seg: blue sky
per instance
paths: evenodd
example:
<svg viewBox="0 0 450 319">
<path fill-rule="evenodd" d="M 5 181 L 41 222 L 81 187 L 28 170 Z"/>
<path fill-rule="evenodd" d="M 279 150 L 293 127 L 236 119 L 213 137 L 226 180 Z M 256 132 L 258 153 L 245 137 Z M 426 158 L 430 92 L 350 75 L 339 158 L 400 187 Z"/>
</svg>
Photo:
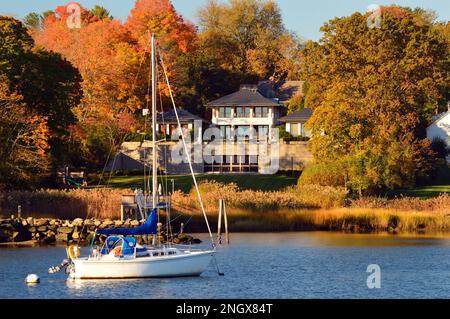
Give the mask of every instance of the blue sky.
<svg viewBox="0 0 450 319">
<path fill-rule="evenodd" d="M 394 1 L 388 0 L 277 0 L 283 15 L 286 27 L 304 38 L 316 40 L 320 38 L 321 34 L 319 28 L 324 22 L 337 16 L 345 16 L 357 11 L 361 12 L 366 11 L 367 7 L 372 4 L 378 4 L 382 5 L 391 4 L 395 4 L 412 7 L 421 7 L 434 10 L 438 13 L 440 20 L 450 21 L 450 0 L 398 0 Z M 69 0 L 0 0 L 0 14 L 12 15 L 18 18 L 21 18 L 28 13 L 33 11 L 37 12 L 41 12 L 49 9 L 53 9 L 57 6 L 69 2 Z M 125 20 L 134 4 L 134 0 L 77 0 L 84 6 L 89 8 L 96 4 L 100 4 L 111 10 L 112 15 L 122 20 Z M 195 23 L 197 10 L 207 0 L 172 0 L 175 7 L 185 18 Z"/>
</svg>

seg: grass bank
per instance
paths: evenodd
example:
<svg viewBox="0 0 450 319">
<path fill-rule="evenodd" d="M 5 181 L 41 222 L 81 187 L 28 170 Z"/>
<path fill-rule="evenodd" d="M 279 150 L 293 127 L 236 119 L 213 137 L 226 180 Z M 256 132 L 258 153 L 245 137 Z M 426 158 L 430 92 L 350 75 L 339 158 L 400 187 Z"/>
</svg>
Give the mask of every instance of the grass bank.
<svg viewBox="0 0 450 319">
<path fill-rule="evenodd" d="M 384 209 L 335 208 L 323 210 L 284 210 L 268 212 L 254 212 L 242 210 L 230 210 L 228 218 L 229 222 L 229 228 L 231 232 L 267 232 L 290 231 L 341 231 L 357 233 L 386 232 L 396 233 L 405 232 L 427 232 L 450 231 L 450 216 L 446 214 L 427 211 L 399 211 Z M 182 220 L 189 220 L 188 228 L 190 232 L 204 231 L 205 223 L 202 215 L 196 213 L 189 219 L 190 215 L 182 214 Z M 216 231 L 217 214 L 209 214 L 209 220 L 214 232 Z"/>
<path fill-rule="evenodd" d="M 223 184 L 213 181 L 205 181 L 199 184 L 206 210 L 213 226 L 217 223 L 218 199 L 226 199 L 231 231 L 290 231 L 313 230 L 339 230 L 357 232 L 391 231 L 396 232 L 427 231 L 450 231 L 449 217 L 450 213 L 450 194 L 444 193 L 434 198 L 424 199 L 412 197 L 404 197 L 393 199 L 371 197 L 350 201 L 345 189 L 310 185 L 295 187 L 289 187 L 283 190 L 269 191 L 241 189 L 236 184 Z M 68 219 L 82 218 L 119 219 L 121 196 L 125 194 L 132 194 L 132 189 L 77 189 L 68 191 L 58 190 L 18 191 L 0 192 L 0 215 L 9 216 L 16 213 L 18 204 L 22 206 L 22 216 Z M 175 226 L 190 219 L 188 232 L 205 231 L 205 226 L 197 201 L 197 194 L 192 190 L 186 194 L 178 190 L 173 196 L 173 206 L 179 213 L 172 216 L 179 215 Z"/>
<path fill-rule="evenodd" d="M 271 175 L 249 174 L 196 174 L 197 182 L 213 181 L 223 184 L 228 184 L 232 183 L 237 185 L 241 190 L 268 191 L 277 191 L 297 184 L 298 176 L 286 175 Z M 89 188 L 94 189 L 98 188 L 129 189 L 144 188 L 143 176 L 113 176 L 109 179 L 106 174 L 99 185 L 97 180 L 91 181 Z M 174 180 L 175 189 L 185 193 L 189 193 L 193 186 L 192 176 L 190 174 L 186 175 L 168 175 L 167 178 L 168 187 L 171 188 L 171 179 Z M 165 177 L 162 175 L 163 182 L 165 184 Z"/>
</svg>

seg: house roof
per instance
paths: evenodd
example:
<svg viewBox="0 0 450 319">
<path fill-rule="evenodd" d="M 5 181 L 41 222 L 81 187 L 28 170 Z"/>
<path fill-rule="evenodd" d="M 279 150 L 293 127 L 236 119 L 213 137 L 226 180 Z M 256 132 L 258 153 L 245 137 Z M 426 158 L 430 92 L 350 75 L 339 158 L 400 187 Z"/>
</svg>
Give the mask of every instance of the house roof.
<svg viewBox="0 0 450 319">
<path fill-rule="evenodd" d="M 289 101 L 293 97 L 299 94 L 302 94 L 303 84 L 304 86 L 304 81 L 281 81 L 277 82 L 265 81 L 261 81 L 258 85 L 258 91 L 263 95 L 268 98 L 278 98 L 280 103 L 285 103 Z"/>
<path fill-rule="evenodd" d="M 240 90 L 234 93 L 230 94 L 208 103 L 206 107 L 225 106 L 280 106 L 281 104 L 269 98 L 264 97 L 256 88 L 256 86 L 241 86 Z"/>
<path fill-rule="evenodd" d="M 280 118 L 279 121 L 285 123 L 304 123 L 308 121 L 312 115 L 312 109 L 310 108 L 304 108 L 300 110 L 295 112 L 291 114 Z"/>
<path fill-rule="evenodd" d="M 160 124 L 177 124 L 177 120 L 176 118 L 175 111 L 172 109 L 163 113 L 158 113 L 157 116 L 157 123 Z M 208 121 L 183 109 L 177 108 L 177 112 L 180 120 L 180 123 L 188 123 L 192 122 L 196 120 L 200 120 L 204 122 L 209 123 Z"/>
</svg>

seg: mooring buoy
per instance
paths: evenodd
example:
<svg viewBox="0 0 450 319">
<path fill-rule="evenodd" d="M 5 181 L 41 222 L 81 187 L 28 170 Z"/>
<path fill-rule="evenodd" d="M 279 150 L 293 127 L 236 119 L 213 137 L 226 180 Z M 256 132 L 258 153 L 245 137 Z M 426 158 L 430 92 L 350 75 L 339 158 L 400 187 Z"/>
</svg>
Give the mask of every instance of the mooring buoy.
<svg viewBox="0 0 450 319">
<path fill-rule="evenodd" d="M 26 276 L 25 282 L 28 284 L 33 284 L 40 283 L 40 279 L 38 275 L 34 274 L 30 274 Z"/>
</svg>

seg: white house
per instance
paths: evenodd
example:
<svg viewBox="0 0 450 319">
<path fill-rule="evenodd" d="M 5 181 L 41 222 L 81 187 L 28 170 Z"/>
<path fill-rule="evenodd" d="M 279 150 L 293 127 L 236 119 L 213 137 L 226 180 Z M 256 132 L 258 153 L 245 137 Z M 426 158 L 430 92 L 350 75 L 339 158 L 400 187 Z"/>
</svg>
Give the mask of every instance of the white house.
<svg viewBox="0 0 450 319">
<path fill-rule="evenodd" d="M 302 137 L 310 137 L 311 135 L 310 131 L 305 127 L 305 123 L 311 118 L 312 114 L 312 108 L 304 108 L 291 114 L 283 117 L 279 119 L 280 122 L 285 123 L 286 127 L 286 131 L 295 137 L 301 136 Z"/>
<path fill-rule="evenodd" d="M 434 121 L 427 129 L 427 135 L 428 139 L 432 140 L 436 138 L 439 138 L 445 141 L 448 147 L 450 147 L 450 102 L 449 104 L 449 109 L 445 112 L 435 116 L 433 119 Z M 450 154 L 447 158 L 447 163 L 450 163 Z"/>
<path fill-rule="evenodd" d="M 258 91 L 257 85 L 241 85 L 240 90 L 236 92 L 220 98 L 209 103 L 207 105 L 212 111 L 212 124 L 220 129 L 223 137 L 229 138 L 235 135 L 234 133 L 239 129 L 243 132 L 252 128 L 256 130 L 258 133 L 262 133 L 267 136 L 275 126 L 279 117 L 280 109 L 283 105 L 275 98 L 271 99 L 264 96 Z"/>
</svg>

